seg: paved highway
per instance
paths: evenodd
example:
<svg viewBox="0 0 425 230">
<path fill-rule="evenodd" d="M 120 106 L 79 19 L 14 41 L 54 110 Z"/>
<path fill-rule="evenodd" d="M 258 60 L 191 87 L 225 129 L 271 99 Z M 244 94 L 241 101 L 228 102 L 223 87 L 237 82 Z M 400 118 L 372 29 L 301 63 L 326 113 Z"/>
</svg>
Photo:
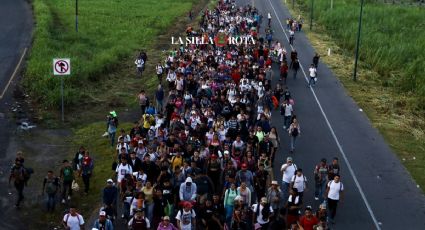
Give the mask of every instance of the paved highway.
<svg viewBox="0 0 425 230">
<path fill-rule="evenodd" d="M 316 87 L 311 89 L 306 87 L 309 67 L 315 52 L 303 32 L 296 32 L 294 47 L 297 51 L 303 71 L 299 71 L 296 81 L 288 76 L 288 85 L 296 103 L 295 112 L 300 122 L 302 134 L 298 141 L 296 152 L 292 156 L 298 167 L 303 169 L 305 174 L 310 181 L 309 185 L 310 189 L 305 193 L 306 204 L 317 208 L 319 204 L 314 198 L 313 169 L 323 156 L 329 161 L 335 156 L 340 159 L 342 170 L 342 181 L 345 186 L 345 200 L 339 204 L 334 229 L 425 229 L 425 197 L 407 171 L 376 129 L 371 124 L 369 120 L 359 107 L 347 93 L 341 83 L 327 66 L 320 63 L 318 69 L 318 81 Z M 254 4 L 260 11 L 263 16 L 272 15 L 272 27 L 275 32 L 273 38 L 284 44 L 289 54 L 288 31 L 283 31 L 286 27 L 286 18 L 291 17 L 287 8 L 280 0 L 238 0 L 238 4 Z M 273 114 L 273 125 L 279 128 L 280 137 L 284 139 L 278 156 L 274 173 L 276 178 L 281 182 L 280 166 L 289 154 L 289 141 L 288 134 L 282 128 L 284 122 L 277 110 Z M 279 70 L 277 64 L 273 68 L 276 77 L 272 83 L 277 84 Z M 265 24 L 267 20 L 263 20 L 263 31 Z"/>
</svg>

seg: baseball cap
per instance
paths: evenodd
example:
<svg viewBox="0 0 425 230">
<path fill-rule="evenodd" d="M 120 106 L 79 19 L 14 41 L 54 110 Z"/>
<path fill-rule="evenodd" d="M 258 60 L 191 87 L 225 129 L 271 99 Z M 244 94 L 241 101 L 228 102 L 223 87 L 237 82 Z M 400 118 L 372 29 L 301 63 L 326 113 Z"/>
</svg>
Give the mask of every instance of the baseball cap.
<svg viewBox="0 0 425 230">
<path fill-rule="evenodd" d="M 112 179 L 108 179 L 107 182 L 108 183 L 113 183 L 113 180 Z"/>
<path fill-rule="evenodd" d="M 266 197 L 262 197 L 261 199 L 261 203 L 267 203 L 267 198 Z"/>
<path fill-rule="evenodd" d="M 101 211 L 99 214 L 99 216 L 106 216 L 106 212 L 105 211 Z"/>
<path fill-rule="evenodd" d="M 170 218 L 169 216 L 165 216 L 164 215 L 163 220 L 168 220 L 169 222 Z"/>
<path fill-rule="evenodd" d="M 217 159 L 217 155 L 213 154 L 211 156 L 212 159 Z"/>
<path fill-rule="evenodd" d="M 245 163 L 244 162 L 241 166 L 241 168 L 246 169 L 247 168 L 247 164 Z"/>
<path fill-rule="evenodd" d="M 275 180 L 270 183 L 273 185 L 278 185 L 278 182 Z"/>
<path fill-rule="evenodd" d="M 287 161 L 293 161 L 293 158 L 291 157 L 287 157 Z"/>
</svg>

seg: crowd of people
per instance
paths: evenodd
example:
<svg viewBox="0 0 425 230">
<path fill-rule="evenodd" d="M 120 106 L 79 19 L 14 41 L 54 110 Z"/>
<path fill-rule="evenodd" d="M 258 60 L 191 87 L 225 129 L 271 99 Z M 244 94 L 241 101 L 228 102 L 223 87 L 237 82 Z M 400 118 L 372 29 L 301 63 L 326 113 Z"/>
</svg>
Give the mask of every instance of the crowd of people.
<svg viewBox="0 0 425 230">
<path fill-rule="evenodd" d="M 267 40 L 261 32 L 262 17 L 256 8 L 249 5 L 238 8 L 234 1 L 223 0 L 212 10 L 207 10 L 202 13 L 198 31 L 190 30 L 187 36 L 204 36 L 213 38 L 222 33 L 253 38 L 256 42 L 251 44 L 218 46 L 214 44 L 191 44 L 171 51 L 164 63 L 157 63 L 155 70 L 160 83 L 152 98 L 142 89 L 137 96 L 141 111 L 141 117 L 130 130 L 119 129 L 118 115 L 114 110 L 108 116 L 106 130 L 111 146 L 116 146 L 117 161 L 111 165 L 117 177 L 108 179 L 102 193 L 103 207 L 94 223 L 88 224 L 95 229 L 111 230 L 117 225 L 125 224 L 129 229 L 137 230 L 152 229 L 164 230 L 225 229 L 243 230 L 258 229 L 266 230 L 283 229 L 329 229 L 335 218 L 337 203 L 342 197 L 344 187 L 340 179 L 340 166 L 336 157 L 329 166 L 323 158 L 314 170 L 315 198 L 320 205 L 317 209 L 305 205 L 303 193 L 307 188 L 307 178 L 290 156 L 281 167 L 282 182 L 273 173 L 277 157 L 283 158 L 283 151 L 278 151 L 282 138 L 288 138 L 290 142 L 289 151 L 295 153 L 297 139 L 301 134 L 300 125 L 294 112 L 294 100 L 285 82 L 290 68 L 295 79 L 300 66 L 296 49 L 291 50 L 289 66 L 287 62 L 286 49 L 277 41 L 271 45 L 271 17 L 268 13 L 268 27 L 264 29 Z M 85 194 L 89 192 L 94 163 L 87 150 L 82 146 L 71 163 L 65 159 L 58 179 L 50 170 L 44 181 L 43 191 L 49 194 L 48 211 L 55 208 L 54 196 L 62 186 L 61 203 L 69 202 L 78 185 L 74 184 L 76 174 L 83 178 Z M 84 219 L 73 205 L 63 219 L 64 228 L 75 230 L 85 225 Z M 148 56 L 144 53 L 135 61 L 140 75 L 143 71 Z M 280 65 L 279 82 L 274 88 L 271 83 L 274 76 L 272 65 Z M 278 128 L 273 125 L 276 119 L 284 119 L 284 136 L 279 136 Z M 302 23 L 288 20 L 288 28 L 295 32 L 301 30 Z M 272 118 L 272 110 L 280 110 L 281 117 Z M 318 54 L 312 66 L 315 75 L 319 58 Z"/>
</svg>

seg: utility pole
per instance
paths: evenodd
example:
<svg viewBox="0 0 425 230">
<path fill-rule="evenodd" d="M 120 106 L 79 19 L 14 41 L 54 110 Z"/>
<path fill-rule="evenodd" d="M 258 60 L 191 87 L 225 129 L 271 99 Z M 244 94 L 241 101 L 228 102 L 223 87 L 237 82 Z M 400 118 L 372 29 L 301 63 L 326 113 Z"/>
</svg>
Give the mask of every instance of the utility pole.
<svg viewBox="0 0 425 230">
<path fill-rule="evenodd" d="M 357 68 L 358 62 L 359 50 L 360 42 L 361 32 L 362 20 L 362 16 L 364 0 L 361 0 L 360 14 L 359 17 L 359 24 L 357 37 L 356 48 L 355 59 L 354 68 L 353 81 L 356 81 L 357 79 Z"/>
<path fill-rule="evenodd" d="M 310 30 L 312 30 L 313 24 L 313 14 L 314 0 L 311 0 L 311 5 L 310 20 Z"/>
<path fill-rule="evenodd" d="M 76 6 L 75 13 L 75 24 L 76 32 L 78 32 L 78 0 L 76 0 L 76 4 L 75 8 Z"/>
</svg>

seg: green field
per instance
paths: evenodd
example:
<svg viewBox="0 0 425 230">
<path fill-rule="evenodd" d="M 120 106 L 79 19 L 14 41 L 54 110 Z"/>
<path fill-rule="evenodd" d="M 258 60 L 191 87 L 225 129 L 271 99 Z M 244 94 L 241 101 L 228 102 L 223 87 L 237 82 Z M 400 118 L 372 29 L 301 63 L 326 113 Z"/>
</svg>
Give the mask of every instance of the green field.
<svg viewBox="0 0 425 230">
<path fill-rule="evenodd" d="M 107 75 L 123 67 L 123 61 L 128 61 L 127 65 L 132 67 L 137 50 L 146 49 L 154 44 L 157 39 L 158 35 L 165 33 L 170 26 L 175 22 L 178 16 L 185 15 L 196 1 L 192 0 L 163 0 L 159 1 L 151 0 L 89 0 L 79 1 L 79 32 L 75 32 L 75 1 L 34 0 L 33 3 L 36 21 L 35 36 L 26 71 L 24 75 L 24 86 L 31 94 L 34 100 L 45 107 L 57 109 L 60 102 L 60 80 L 52 74 L 52 58 L 59 57 L 71 57 L 72 75 L 65 80 L 65 105 L 72 105 L 94 99 L 91 93 L 100 87 L 107 79 Z"/>
<path fill-rule="evenodd" d="M 368 116 L 372 123 L 381 133 L 420 187 L 424 190 L 425 185 L 425 78 L 422 73 L 425 66 L 425 57 L 423 53 L 425 46 L 425 7 L 391 4 L 377 3 L 366 0 L 364 9 L 358 81 L 352 82 L 355 44 L 358 26 L 359 7 L 360 1 L 334 1 L 334 8 L 330 10 L 330 0 L 314 0 L 314 25 L 313 30 L 309 30 L 310 0 L 295 1 L 295 8 L 288 4 L 292 15 L 302 15 L 306 24 L 302 27 L 308 38 L 314 47 L 322 56 L 321 60 L 326 63 L 339 78 L 349 93 Z M 329 47 L 333 50 L 330 56 L 326 55 Z"/>
<path fill-rule="evenodd" d="M 425 57 L 424 53 L 425 47 L 425 7 L 385 4 L 369 0 L 365 0 L 362 29 L 360 57 L 365 67 L 374 71 L 380 74 L 374 79 L 385 87 L 390 87 L 399 93 L 411 95 L 415 100 L 408 101 L 408 106 L 415 110 L 425 110 L 425 77 L 423 73 L 425 65 Z M 331 37 L 335 39 L 338 45 L 345 50 L 354 52 L 357 33 L 359 12 L 360 10 L 360 1 L 344 0 L 334 1 L 333 10 L 330 7 L 331 0 L 314 0 L 314 19 L 315 23 L 324 26 Z M 311 0 L 301 0 L 296 2 L 300 4 L 301 8 L 309 12 L 311 5 Z M 307 16 L 305 22 L 309 22 Z M 310 16 L 307 12 L 305 15 Z"/>
</svg>

